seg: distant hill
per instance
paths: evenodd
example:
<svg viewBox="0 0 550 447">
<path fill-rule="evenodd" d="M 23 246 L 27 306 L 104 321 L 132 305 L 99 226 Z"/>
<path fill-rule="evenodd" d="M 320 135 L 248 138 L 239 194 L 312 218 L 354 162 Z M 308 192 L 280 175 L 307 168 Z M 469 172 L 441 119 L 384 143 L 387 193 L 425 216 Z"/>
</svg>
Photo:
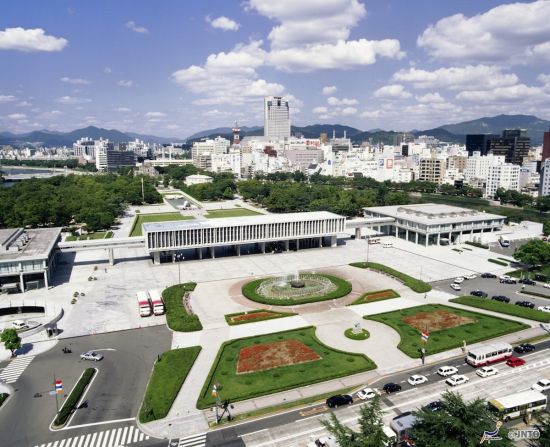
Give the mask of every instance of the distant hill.
<svg viewBox="0 0 550 447">
<path fill-rule="evenodd" d="M 201 131 L 194 134 L 188 137 L 187 140 L 196 140 L 201 138 L 205 138 L 209 137 L 213 135 L 232 135 L 232 127 L 220 127 L 218 128 L 210 129 Z M 263 135 L 263 127 L 257 126 L 248 127 L 244 126 L 240 128 L 242 134 L 249 134 L 260 130 Z"/>
</svg>

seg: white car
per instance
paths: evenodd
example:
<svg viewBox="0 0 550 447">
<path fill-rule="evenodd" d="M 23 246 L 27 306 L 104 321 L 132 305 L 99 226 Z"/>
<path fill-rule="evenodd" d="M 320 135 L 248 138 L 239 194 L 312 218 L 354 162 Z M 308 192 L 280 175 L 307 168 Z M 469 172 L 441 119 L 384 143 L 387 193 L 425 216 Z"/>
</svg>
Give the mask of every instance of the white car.
<svg viewBox="0 0 550 447">
<path fill-rule="evenodd" d="M 548 306 L 539 306 L 537 309 L 540 311 L 546 312 L 550 312 L 550 306 L 546 305 Z"/>
<path fill-rule="evenodd" d="M 103 355 L 95 352 L 93 351 L 89 351 L 80 355 L 80 358 L 83 360 L 99 361 L 103 359 Z"/>
<path fill-rule="evenodd" d="M 501 275 L 500 277 L 499 275 L 499 280 L 502 281 L 510 279 L 513 279 L 508 275 Z"/>
<path fill-rule="evenodd" d="M 371 388 L 365 388 L 361 390 L 357 393 L 358 397 L 363 400 L 369 400 L 375 397 L 378 393 L 374 390 Z"/>
<path fill-rule="evenodd" d="M 454 375 L 448 378 L 447 378 L 445 382 L 449 385 L 452 386 L 456 386 L 462 384 L 463 384 L 469 381 L 469 378 L 463 375 Z"/>
<path fill-rule="evenodd" d="M 413 375 L 408 379 L 408 383 L 413 386 L 420 384 L 422 384 L 428 381 L 428 379 L 426 376 L 420 375 Z"/>
<path fill-rule="evenodd" d="M 550 288 L 550 283 L 544 283 L 543 286 L 545 288 Z"/>
<path fill-rule="evenodd" d="M 472 273 L 473 274 L 465 275 L 464 277 L 465 279 L 470 280 L 477 278 L 477 275 Z"/>
<path fill-rule="evenodd" d="M 458 277 L 454 279 L 454 283 L 461 284 L 463 281 L 464 283 L 465 278 L 463 277 Z"/>
<path fill-rule="evenodd" d="M 437 371 L 437 373 L 441 376 L 445 377 L 453 375 L 457 373 L 458 371 L 459 370 L 455 367 L 451 366 L 441 366 Z"/>
<path fill-rule="evenodd" d="M 451 283 L 450 287 L 454 290 L 456 291 L 460 291 L 461 289 L 461 288 L 460 284 L 455 283 Z"/>
<path fill-rule="evenodd" d="M 530 388 L 532 389 L 541 392 L 546 392 L 544 391 L 550 390 L 550 380 L 546 379 L 541 379 Z"/>
<path fill-rule="evenodd" d="M 485 366 L 477 370 L 476 373 L 479 376 L 483 378 L 498 374 L 498 369 L 494 367 L 489 366 Z"/>
</svg>

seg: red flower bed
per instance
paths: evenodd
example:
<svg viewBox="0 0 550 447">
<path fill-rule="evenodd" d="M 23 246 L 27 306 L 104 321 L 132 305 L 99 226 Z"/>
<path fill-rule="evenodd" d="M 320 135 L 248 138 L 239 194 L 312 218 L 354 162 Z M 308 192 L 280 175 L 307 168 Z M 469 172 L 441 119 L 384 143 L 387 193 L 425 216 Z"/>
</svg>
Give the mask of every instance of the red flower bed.
<svg viewBox="0 0 550 447">
<path fill-rule="evenodd" d="M 249 373 L 267 370 L 283 366 L 288 366 L 318 360 L 321 358 L 315 351 L 299 341 L 294 339 L 289 340 L 248 346 L 240 350 L 237 366 L 237 374 Z"/>
<path fill-rule="evenodd" d="M 231 317 L 232 322 L 236 322 L 247 321 L 257 319 L 270 318 L 279 315 L 271 312 L 259 311 L 261 312 L 256 312 L 245 314 L 234 316 Z"/>
<path fill-rule="evenodd" d="M 395 295 L 393 291 L 390 290 L 369 294 L 366 295 L 366 301 L 371 300 L 387 298 L 391 298 L 395 297 Z"/>
<path fill-rule="evenodd" d="M 417 329 L 422 331 L 427 329 L 433 331 L 451 328 L 475 322 L 475 319 L 458 315 L 445 310 L 436 310 L 438 311 L 426 312 L 422 312 L 403 318 L 404 322 Z"/>
</svg>

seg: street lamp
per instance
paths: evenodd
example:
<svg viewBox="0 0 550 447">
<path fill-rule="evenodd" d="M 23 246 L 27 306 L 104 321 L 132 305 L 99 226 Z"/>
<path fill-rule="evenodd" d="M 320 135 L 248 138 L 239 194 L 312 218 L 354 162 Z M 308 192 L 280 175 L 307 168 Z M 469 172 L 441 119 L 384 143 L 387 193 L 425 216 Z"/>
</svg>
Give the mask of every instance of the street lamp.
<svg viewBox="0 0 550 447">
<path fill-rule="evenodd" d="M 367 255 L 366 260 L 367 266 L 368 268 L 369 257 L 370 241 L 370 237 L 371 236 L 367 235 L 365 236 L 365 240 L 367 244 Z"/>
</svg>

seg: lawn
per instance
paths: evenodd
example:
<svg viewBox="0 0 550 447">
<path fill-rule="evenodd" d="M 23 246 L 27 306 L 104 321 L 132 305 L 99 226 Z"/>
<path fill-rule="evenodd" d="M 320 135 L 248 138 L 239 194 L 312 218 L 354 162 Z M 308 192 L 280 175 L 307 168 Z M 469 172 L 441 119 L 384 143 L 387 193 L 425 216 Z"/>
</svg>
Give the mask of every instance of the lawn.
<svg viewBox="0 0 550 447">
<path fill-rule="evenodd" d="M 542 322 L 550 322 L 550 313 L 523 307 L 508 303 L 505 303 L 473 296 L 462 296 L 457 298 L 451 299 L 451 301 L 456 303 L 497 312 L 537 321 Z"/>
<path fill-rule="evenodd" d="M 516 270 L 506 273 L 509 275 L 518 278 L 524 277 L 528 277 L 534 280 L 536 274 L 541 274 L 546 275 L 549 279 L 550 277 L 550 265 L 545 265 L 540 267 L 539 267 L 531 271 L 521 270 Z"/>
<path fill-rule="evenodd" d="M 314 326 L 295 330 L 228 341 L 223 344 L 206 380 L 196 406 L 201 409 L 212 407 L 215 401 L 211 394 L 213 384 L 218 384 L 219 397 L 224 400 L 228 399 L 234 402 L 278 392 L 353 374 L 377 368 L 374 362 L 364 355 L 347 353 L 330 348 L 323 344 L 316 338 Z"/>
<path fill-rule="evenodd" d="M 172 350 L 164 353 L 160 356 L 160 360 L 156 362 L 146 390 L 139 414 L 139 420 L 143 423 L 148 422 L 166 417 L 173 403 L 196 359 L 201 349 L 200 345 L 193 347 Z"/>
<path fill-rule="evenodd" d="M 432 289 L 431 285 L 425 282 L 410 276 L 385 265 L 371 262 L 359 262 L 350 264 L 351 266 L 359 268 L 367 268 L 383 273 L 385 273 L 397 279 L 403 283 L 414 291 L 418 293 L 426 293 Z"/>
<path fill-rule="evenodd" d="M 424 347 L 427 355 L 433 354 L 462 346 L 464 341 L 469 344 L 478 342 L 527 328 L 525 324 L 441 305 L 425 305 L 364 317 L 365 319 L 375 321 L 389 325 L 399 333 L 401 338 L 398 348 L 412 358 L 420 358 L 420 349 Z M 429 340 L 426 344 L 421 341 L 421 333 L 424 329 L 429 331 Z"/>
<path fill-rule="evenodd" d="M 147 223 L 158 222 L 162 222 L 184 220 L 191 220 L 194 218 L 190 216 L 183 216 L 179 213 L 175 212 L 170 212 L 168 213 L 144 214 L 136 214 L 132 227 L 130 231 L 130 237 L 141 236 L 142 234 L 142 224 Z"/>
<path fill-rule="evenodd" d="M 295 313 L 285 312 L 277 312 L 269 310 L 263 309 L 255 310 L 225 315 L 226 322 L 230 325 L 237 325 L 262 321 L 296 315 Z"/>
<path fill-rule="evenodd" d="M 234 217 L 251 216 L 258 215 L 262 214 L 248 209 L 240 208 L 233 208 L 235 209 L 229 209 L 211 210 L 204 216 L 211 219 L 216 218 L 222 218 Z"/>
<path fill-rule="evenodd" d="M 183 283 L 185 284 L 174 285 L 163 290 L 162 295 L 166 310 L 166 318 L 168 327 L 174 331 L 185 332 L 197 331 L 202 330 L 202 325 L 197 315 L 193 315 L 188 313 L 183 303 L 183 297 L 185 292 L 189 292 L 194 290 L 196 286 L 196 283 Z"/>
<path fill-rule="evenodd" d="M 366 292 L 357 299 L 350 305 L 364 304 L 372 302 L 390 299 L 400 297 L 399 293 L 391 289 L 387 289 L 383 290 L 370 292 Z"/>
</svg>

